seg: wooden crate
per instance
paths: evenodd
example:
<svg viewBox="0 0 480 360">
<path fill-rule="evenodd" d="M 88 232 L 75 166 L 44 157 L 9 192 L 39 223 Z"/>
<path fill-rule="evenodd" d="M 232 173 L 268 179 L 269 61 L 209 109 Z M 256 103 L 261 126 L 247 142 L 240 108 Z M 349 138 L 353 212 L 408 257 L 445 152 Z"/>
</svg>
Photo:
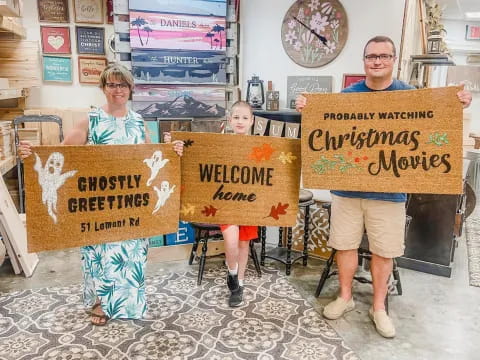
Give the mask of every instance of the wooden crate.
<svg viewBox="0 0 480 360">
<path fill-rule="evenodd" d="M 20 17 L 21 15 L 22 5 L 22 1 L 16 0 L 0 0 L 0 15 L 11 17 Z"/>
<path fill-rule="evenodd" d="M 41 85 L 41 70 L 39 56 L 39 48 L 38 41 L 26 41 L 4 40 L 0 40 L 0 77 L 7 78 L 9 79 L 10 88 L 27 88 Z"/>
</svg>

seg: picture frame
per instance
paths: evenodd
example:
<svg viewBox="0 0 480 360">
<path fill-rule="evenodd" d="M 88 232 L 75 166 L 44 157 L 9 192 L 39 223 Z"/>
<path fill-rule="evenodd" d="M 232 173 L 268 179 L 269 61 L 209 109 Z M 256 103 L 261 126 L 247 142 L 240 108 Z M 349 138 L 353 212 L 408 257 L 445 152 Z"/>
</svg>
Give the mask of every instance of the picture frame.
<svg viewBox="0 0 480 360">
<path fill-rule="evenodd" d="M 348 87 L 353 84 L 366 79 L 366 75 L 364 74 L 343 74 L 342 85 L 342 89 L 344 89 Z"/>
<path fill-rule="evenodd" d="M 104 0 L 73 0 L 74 8 L 74 19 L 75 23 L 104 24 L 104 8 L 103 4 Z"/>
<path fill-rule="evenodd" d="M 466 32 L 465 39 L 468 40 L 480 40 L 480 25 L 471 25 L 467 24 L 466 27 Z"/>
<path fill-rule="evenodd" d="M 67 26 L 40 26 L 41 39 L 42 51 L 45 54 L 71 54 L 71 49 L 70 28 Z"/>
<path fill-rule="evenodd" d="M 43 82 L 49 82 L 72 83 L 72 58 L 68 57 L 45 55 L 44 54 L 42 64 Z"/>
<path fill-rule="evenodd" d="M 70 21 L 69 17 L 69 13 L 68 0 L 37 0 L 38 8 L 38 14 L 39 22 L 67 23 Z"/>
<path fill-rule="evenodd" d="M 76 32 L 77 50 L 78 54 L 103 55 L 105 55 L 105 29 L 102 27 L 92 27 L 76 26 Z"/>
<path fill-rule="evenodd" d="M 82 84 L 91 84 L 98 85 L 100 80 L 100 76 L 103 71 L 108 63 L 106 58 L 96 57 L 86 57 L 78 56 L 78 72 L 79 82 Z"/>
</svg>

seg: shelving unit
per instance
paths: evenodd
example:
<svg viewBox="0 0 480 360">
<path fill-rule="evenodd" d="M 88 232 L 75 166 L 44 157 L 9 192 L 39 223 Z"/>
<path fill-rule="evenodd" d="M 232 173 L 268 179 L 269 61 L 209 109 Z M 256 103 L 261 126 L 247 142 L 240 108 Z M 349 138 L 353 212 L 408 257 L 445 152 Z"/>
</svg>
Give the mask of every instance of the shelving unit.
<svg viewBox="0 0 480 360">
<path fill-rule="evenodd" d="M 12 156 L 3 160 L 0 160 L 0 172 L 2 176 L 6 174 L 8 172 L 16 165 L 16 161 L 15 156 Z"/>
<path fill-rule="evenodd" d="M 12 18 L 0 15 L 0 38 L 13 38 L 26 39 L 26 29 L 15 20 L 17 18 Z"/>
</svg>

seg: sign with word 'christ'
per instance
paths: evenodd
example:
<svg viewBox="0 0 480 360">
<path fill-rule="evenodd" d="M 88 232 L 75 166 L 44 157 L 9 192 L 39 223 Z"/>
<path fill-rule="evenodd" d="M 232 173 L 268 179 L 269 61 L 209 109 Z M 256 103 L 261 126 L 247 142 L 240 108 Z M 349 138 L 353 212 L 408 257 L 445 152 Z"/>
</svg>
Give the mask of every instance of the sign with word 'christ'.
<svg viewBox="0 0 480 360">
<path fill-rule="evenodd" d="M 32 155 L 24 160 L 25 175 L 27 234 L 29 252 L 33 252 L 82 246 L 146 237 L 177 231 L 180 194 L 180 160 L 170 144 L 143 144 L 133 145 L 42 146 L 32 148 Z"/>
<path fill-rule="evenodd" d="M 303 183 L 306 188 L 341 190 L 383 192 L 457 194 L 462 193 L 462 106 L 456 95 L 460 87 L 446 87 L 431 89 L 358 93 L 326 94 L 306 94 L 307 104 L 302 113 L 302 167 Z"/>
<path fill-rule="evenodd" d="M 295 224 L 298 210 L 300 171 L 300 140 L 282 138 L 223 134 L 172 132 L 173 139 L 184 140 L 185 147 L 182 159 L 182 183 L 180 216 L 181 220 L 215 224 L 257 225 L 276 226 L 291 226 Z"/>
</svg>

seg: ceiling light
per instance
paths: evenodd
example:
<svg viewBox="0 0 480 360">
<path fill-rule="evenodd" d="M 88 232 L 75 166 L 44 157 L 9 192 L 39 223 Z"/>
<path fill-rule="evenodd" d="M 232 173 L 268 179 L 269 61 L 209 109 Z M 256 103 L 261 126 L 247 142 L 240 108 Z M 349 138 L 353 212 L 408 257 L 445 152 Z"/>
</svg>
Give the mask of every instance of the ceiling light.
<svg viewBox="0 0 480 360">
<path fill-rule="evenodd" d="M 480 19 L 480 12 L 466 12 L 465 15 L 466 18 L 469 19 Z"/>
</svg>

